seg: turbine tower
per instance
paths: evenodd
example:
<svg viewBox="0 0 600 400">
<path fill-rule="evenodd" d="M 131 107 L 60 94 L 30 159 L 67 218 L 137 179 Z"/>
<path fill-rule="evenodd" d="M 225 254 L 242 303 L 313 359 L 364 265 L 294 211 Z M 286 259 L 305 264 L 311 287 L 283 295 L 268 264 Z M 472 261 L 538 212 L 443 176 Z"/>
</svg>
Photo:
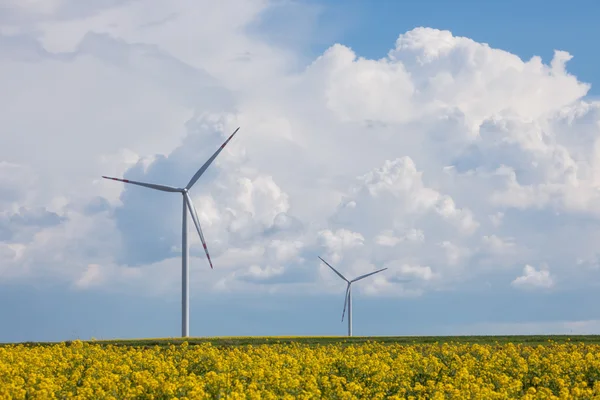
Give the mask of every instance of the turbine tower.
<svg viewBox="0 0 600 400">
<path fill-rule="evenodd" d="M 168 186 L 140 182 L 124 179 L 102 176 L 104 178 L 145 187 L 165 192 L 170 192 L 181 193 L 182 197 L 182 298 L 182 337 L 189 337 L 189 281 L 188 240 L 187 217 L 187 211 L 189 211 L 201 241 L 209 263 L 212 270 L 213 266 L 201 228 L 197 213 L 188 192 L 237 132 L 240 128 L 238 127 L 220 147 L 193 176 L 187 185 L 183 188 L 179 188 Z"/>
<path fill-rule="evenodd" d="M 319 259 L 335 272 L 340 278 L 347 282 L 347 287 L 345 297 L 344 307 L 342 317 L 343 322 L 345 311 L 347 305 L 348 311 L 348 336 L 352 336 L 352 294 L 351 285 L 355 282 L 375 274 L 383 271 L 388 268 L 385 268 L 366 274 L 360 276 L 350 281 L 344 277 L 344 276 L 328 263 L 319 256 Z"/>
</svg>

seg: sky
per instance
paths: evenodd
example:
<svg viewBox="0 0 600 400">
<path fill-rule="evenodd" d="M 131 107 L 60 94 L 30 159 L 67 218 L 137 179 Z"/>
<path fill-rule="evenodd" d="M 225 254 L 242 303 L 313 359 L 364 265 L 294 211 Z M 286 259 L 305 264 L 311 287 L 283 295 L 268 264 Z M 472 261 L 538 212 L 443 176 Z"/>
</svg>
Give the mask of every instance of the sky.
<svg viewBox="0 0 600 400">
<path fill-rule="evenodd" d="M 285 335 L 345 335 L 347 327 L 341 319 L 346 284 L 316 257 L 320 255 L 349 279 L 384 267 L 388 270 L 353 284 L 353 335 L 406 335 L 600 333 L 600 261 L 597 242 L 600 237 L 600 77 L 594 37 L 600 37 L 600 28 L 593 20 L 600 6 L 593 1 L 579 1 L 576 8 L 554 2 L 425 1 L 408 6 L 399 2 L 255 0 L 176 0 L 169 2 L 154 0 L 0 0 L 0 318 L 0 342 L 180 336 L 181 279 L 181 199 L 176 195 L 102 179 L 104 175 L 181 187 L 239 125 L 240 131 L 190 191 L 215 268 L 211 270 L 190 219 L 190 336 Z"/>
</svg>

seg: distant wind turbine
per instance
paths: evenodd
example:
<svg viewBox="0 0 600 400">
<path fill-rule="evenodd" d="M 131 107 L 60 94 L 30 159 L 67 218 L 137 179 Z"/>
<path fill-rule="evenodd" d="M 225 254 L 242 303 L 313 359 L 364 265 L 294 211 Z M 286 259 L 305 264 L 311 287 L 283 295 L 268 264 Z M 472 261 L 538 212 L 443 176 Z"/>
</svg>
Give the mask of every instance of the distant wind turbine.
<svg viewBox="0 0 600 400">
<path fill-rule="evenodd" d="M 102 176 L 104 178 L 141 186 L 165 192 L 177 192 L 182 194 L 183 201 L 182 228 L 182 337 L 189 337 L 189 293 L 188 244 L 187 214 L 188 208 L 198 233 L 211 268 L 213 267 L 204 237 L 201 228 L 197 213 L 188 192 L 191 188 L 224 148 L 237 132 L 240 128 L 238 127 L 220 147 L 193 176 L 185 188 L 181 188 L 140 182 L 124 179 Z"/>
<path fill-rule="evenodd" d="M 319 256 L 319 259 L 325 263 L 329 267 L 342 279 L 347 282 L 347 287 L 345 297 L 344 308 L 342 316 L 342 321 L 343 321 L 346 308 L 348 305 L 348 336 L 352 336 L 352 298 L 351 285 L 355 282 L 375 274 L 383 271 L 388 268 L 385 268 L 366 274 L 360 276 L 350 281 L 344 277 L 344 276 L 328 263 Z"/>
</svg>

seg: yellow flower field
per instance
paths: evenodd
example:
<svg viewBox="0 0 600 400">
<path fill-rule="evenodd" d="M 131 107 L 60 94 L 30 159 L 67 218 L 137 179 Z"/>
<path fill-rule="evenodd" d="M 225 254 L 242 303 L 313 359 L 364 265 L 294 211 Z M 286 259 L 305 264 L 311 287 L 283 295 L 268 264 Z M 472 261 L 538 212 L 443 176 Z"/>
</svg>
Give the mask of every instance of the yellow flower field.
<svg viewBox="0 0 600 400">
<path fill-rule="evenodd" d="M 11 345 L 0 347 L 0 399 L 126 399 L 170 399 L 174 398 L 203 399 L 439 399 L 447 398 L 490 399 L 520 398 L 525 399 L 581 399 L 600 398 L 600 346 L 593 344 L 550 344 L 542 346 L 528 346 L 517 344 L 482 345 L 476 344 L 421 344 L 411 345 L 370 343 L 349 345 L 335 344 L 322 345 L 280 344 L 219 347 L 207 343 L 192 346 L 187 344 L 149 347 L 121 346 L 76 341 L 71 343 L 42 346 Z"/>
</svg>

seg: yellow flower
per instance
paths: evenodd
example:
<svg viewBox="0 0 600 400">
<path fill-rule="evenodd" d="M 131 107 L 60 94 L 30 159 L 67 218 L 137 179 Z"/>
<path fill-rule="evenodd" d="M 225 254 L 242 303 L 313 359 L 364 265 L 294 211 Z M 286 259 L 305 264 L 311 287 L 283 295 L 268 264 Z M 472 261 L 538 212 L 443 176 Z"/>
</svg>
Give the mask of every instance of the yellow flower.
<svg viewBox="0 0 600 400">
<path fill-rule="evenodd" d="M 518 398 L 529 399 L 542 398 L 571 399 L 600 397 L 600 347 L 596 345 L 550 343 L 536 347 L 517 344 L 494 345 L 444 343 L 406 345 L 371 342 L 358 345 L 340 343 L 327 345 L 280 344 L 274 343 L 256 346 L 219 347 L 208 344 L 195 345 L 185 341 L 179 345 L 155 346 L 151 348 L 107 345 L 97 341 L 87 342 L 76 341 L 48 346 L 11 345 L 0 347 L 0 398 L 30 399 L 82 399 L 159 398 L 202 399 L 218 398 L 241 399 L 307 399 L 330 398 L 346 399 L 365 398 L 373 399 L 470 398 L 493 399 Z"/>
</svg>

